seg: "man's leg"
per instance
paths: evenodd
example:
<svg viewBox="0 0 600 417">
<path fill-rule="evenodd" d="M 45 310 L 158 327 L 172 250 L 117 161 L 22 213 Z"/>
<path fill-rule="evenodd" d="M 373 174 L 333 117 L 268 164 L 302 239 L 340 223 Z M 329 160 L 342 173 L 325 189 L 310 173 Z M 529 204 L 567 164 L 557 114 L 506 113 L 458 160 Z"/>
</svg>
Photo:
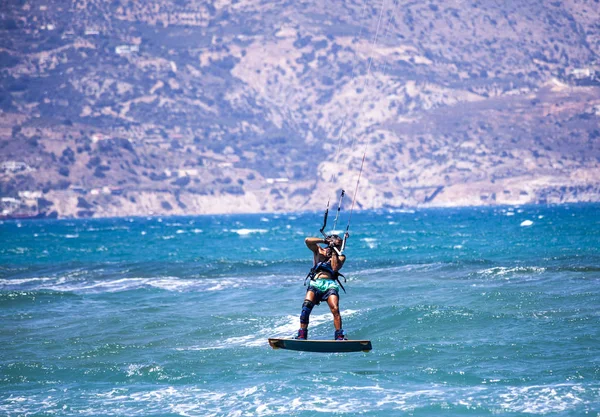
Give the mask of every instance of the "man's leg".
<svg viewBox="0 0 600 417">
<path fill-rule="evenodd" d="M 308 327 L 310 314 L 314 306 L 315 293 L 312 291 L 307 291 L 302 307 L 300 318 L 300 328 L 296 337 L 296 339 L 302 339 L 306 340 L 308 336 Z"/>
<path fill-rule="evenodd" d="M 327 301 L 333 316 L 334 326 L 335 327 L 334 338 L 336 340 L 347 340 L 345 333 L 342 328 L 342 322 L 341 315 L 339 311 L 339 296 L 332 293 L 327 299 Z"/>
<path fill-rule="evenodd" d="M 309 317 L 311 312 L 314 305 L 315 293 L 312 291 L 307 291 L 303 305 L 301 314 L 300 319 L 300 329 L 307 329 L 309 321 Z"/>
<path fill-rule="evenodd" d="M 333 316 L 333 321 L 336 331 L 342 330 L 342 320 L 341 315 L 339 311 L 339 296 L 332 294 L 327 298 L 327 302 Z"/>
</svg>

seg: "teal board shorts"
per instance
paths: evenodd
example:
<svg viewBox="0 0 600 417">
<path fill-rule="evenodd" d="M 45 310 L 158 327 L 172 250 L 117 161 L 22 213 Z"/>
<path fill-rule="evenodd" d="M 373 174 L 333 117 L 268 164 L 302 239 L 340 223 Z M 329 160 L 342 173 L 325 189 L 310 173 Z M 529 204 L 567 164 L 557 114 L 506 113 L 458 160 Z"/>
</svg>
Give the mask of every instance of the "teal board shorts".
<svg viewBox="0 0 600 417">
<path fill-rule="evenodd" d="M 339 291 L 340 287 L 338 283 L 334 280 L 328 279 L 318 279 L 310 281 L 307 291 L 312 291 L 315 295 L 315 299 L 314 301 L 315 305 L 319 305 L 321 301 L 326 301 L 331 295 L 335 295 L 339 297 Z"/>
</svg>

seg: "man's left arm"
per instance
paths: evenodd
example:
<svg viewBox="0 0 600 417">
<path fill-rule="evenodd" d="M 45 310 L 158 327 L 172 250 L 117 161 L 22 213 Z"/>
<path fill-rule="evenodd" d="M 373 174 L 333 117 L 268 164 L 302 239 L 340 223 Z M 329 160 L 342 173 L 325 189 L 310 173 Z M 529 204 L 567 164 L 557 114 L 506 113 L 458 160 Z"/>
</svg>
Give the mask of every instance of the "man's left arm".
<svg viewBox="0 0 600 417">
<path fill-rule="evenodd" d="M 332 256 L 332 267 L 334 271 L 339 271 L 342 267 L 346 259 L 346 255 L 338 255 L 334 253 Z"/>
</svg>

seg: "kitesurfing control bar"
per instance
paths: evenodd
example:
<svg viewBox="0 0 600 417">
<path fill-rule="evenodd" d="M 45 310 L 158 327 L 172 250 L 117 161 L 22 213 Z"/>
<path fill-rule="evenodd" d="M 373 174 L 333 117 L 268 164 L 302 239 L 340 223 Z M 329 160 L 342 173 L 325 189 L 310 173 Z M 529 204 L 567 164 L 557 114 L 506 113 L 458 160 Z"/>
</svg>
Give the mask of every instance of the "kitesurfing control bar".
<svg viewBox="0 0 600 417">
<path fill-rule="evenodd" d="M 328 200 L 326 209 L 323 220 L 323 225 L 320 230 L 320 232 L 327 240 L 328 236 L 324 231 L 327 225 L 328 213 L 330 201 Z M 345 190 L 342 189 L 340 195 L 337 210 L 336 216 L 334 222 L 334 231 L 337 224 L 338 219 L 340 214 L 343 197 L 345 196 Z M 348 233 L 347 232 L 343 240 L 343 245 L 341 251 L 335 247 L 333 247 L 337 254 L 341 256 L 343 252 L 343 250 Z"/>
</svg>

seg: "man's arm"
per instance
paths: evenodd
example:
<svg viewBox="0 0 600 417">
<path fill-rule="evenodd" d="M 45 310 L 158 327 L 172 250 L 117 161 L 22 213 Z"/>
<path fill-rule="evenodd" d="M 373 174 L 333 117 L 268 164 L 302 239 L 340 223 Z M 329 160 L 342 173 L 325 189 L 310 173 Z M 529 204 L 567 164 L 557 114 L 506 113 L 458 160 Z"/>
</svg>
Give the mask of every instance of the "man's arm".
<svg viewBox="0 0 600 417">
<path fill-rule="evenodd" d="M 346 255 L 340 255 L 338 256 L 335 252 L 332 256 L 331 260 L 331 264 L 334 271 L 339 271 L 342 267 L 346 259 Z"/>
<path fill-rule="evenodd" d="M 304 240 L 306 245 L 313 253 L 318 254 L 318 249 L 319 249 L 318 245 L 319 243 L 323 244 L 327 244 L 327 242 L 325 239 L 313 237 L 308 237 Z"/>
</svg>

